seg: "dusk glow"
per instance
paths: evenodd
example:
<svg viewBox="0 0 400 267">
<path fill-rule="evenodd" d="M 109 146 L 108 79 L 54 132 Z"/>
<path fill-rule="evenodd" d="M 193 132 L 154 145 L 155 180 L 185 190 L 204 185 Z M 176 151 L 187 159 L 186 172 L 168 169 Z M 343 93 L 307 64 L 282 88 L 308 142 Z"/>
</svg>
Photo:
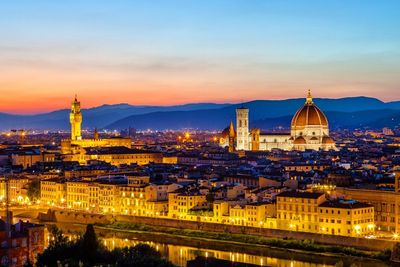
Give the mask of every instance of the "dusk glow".
<svg viewBox="0 0 400 267">
<path fill-rule="evenodd" d="M 384 101 L 400 100 L 400 66 L 399 1 L 253 1 L 250 6 L 247 1 L 66 1 L 32 1 L 1 1 L 0 6 L 0 89 L 2 96 L 0 111 L 15 113 L 34 113 L 66 108 L 76 92 L 83 101 L 83 108 L 116 103 L 127 103 L 135 105 L 166 105 L 199 102 L 233 103 L 259 99 L 279 99 L 303 97 L 306 88 L 312 88 L 315 95 L 335 98 L 360 95 L 376 97 Z"/>
<path fill-rule="evenodd" d="M 400 263 L 400 0 L 0 0 L 0 265 L 17 267 L 65 266 L 156 267 L 290 266 L 297 267 L 362 266 L 387 267 Z"/>
</svg>

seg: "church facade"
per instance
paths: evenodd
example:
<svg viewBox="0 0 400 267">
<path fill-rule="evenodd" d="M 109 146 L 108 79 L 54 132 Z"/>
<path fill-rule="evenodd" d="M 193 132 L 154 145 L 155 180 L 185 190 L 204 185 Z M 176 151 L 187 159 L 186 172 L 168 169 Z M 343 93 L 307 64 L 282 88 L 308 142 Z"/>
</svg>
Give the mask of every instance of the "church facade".
<svg viewBox="0 0 400 267">
<path fill-rule="evenodd" d="M 268 151 L 273 149 L 292 150 L 337 150 L 334 140 L 329 136 L 329 126 L 328 121 L 325 115 L 314 103 L 312 99 L 311 93 L 309 90 L 305 103 L 295 114 L 292 119 L 290 127 L 290 132 L 286 133 L 271 133 L 262 131 L 257 128 L 249 129 L 249 109 L 242 107 L 236 109 L 236 135 L 235 146 L 236 150 Z M 229 146 L 229 140 L 223 132 L 220 142 L 220 146 Z"/>
</svg>

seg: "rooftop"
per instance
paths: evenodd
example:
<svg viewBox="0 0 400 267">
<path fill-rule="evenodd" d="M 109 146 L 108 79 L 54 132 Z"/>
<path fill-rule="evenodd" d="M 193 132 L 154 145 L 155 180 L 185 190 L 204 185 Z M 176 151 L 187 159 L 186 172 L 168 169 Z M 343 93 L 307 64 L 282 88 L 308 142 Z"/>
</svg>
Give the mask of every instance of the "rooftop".
<svg viewBox="0 0 400 267">
<path fill-rule="evenodd" d="M 334 201 L 327 201 L 319 205 L 319 207 L 333 208 L 348 209 L 356 209 L 373 207 L 372 205 L 365 203 L 360 202 L 353 200 L 338 200 Z"/>
<path fill-rule="evenodd" d="M 286 197 L 299 198 L 316 199 L 324 195 L 324 193 L 310 192 L 291 191 L 290 191 L 285 191 L 287 192 L 283 192 L 276 196 L 281 197 Z"/>
</svg>

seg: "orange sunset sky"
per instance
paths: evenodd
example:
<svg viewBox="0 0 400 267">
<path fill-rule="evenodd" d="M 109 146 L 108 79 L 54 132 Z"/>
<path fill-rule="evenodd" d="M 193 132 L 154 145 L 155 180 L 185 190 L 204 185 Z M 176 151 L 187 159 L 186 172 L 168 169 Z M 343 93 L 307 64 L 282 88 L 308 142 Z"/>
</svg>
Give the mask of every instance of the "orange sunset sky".
<svg viewBox="0 0 400 267">
<path fill-rule="evenodd" d="M 106 104 L 127 103 L 135 105 L 169 105 L 196 102 L 232 103 L 261 99 L 280 99 L 304 97 L 308 88 L 312 89 L 314 97 L 326 97 L 335 98 L 361 95 L 375 97 L 385 101 L 400 100 L 400 48 L 399 19 L 396 13 L 399 8 L 399 1 L 388 1 L 385 5 L 376 1 L 307 1 L 300 3 L 296 1 L 252 1 L 252 6 L 246 1 L 93 1 L 26 1 L 5 1 L 0 3 L 0 50 L 0 91 L 1 95 L 0 112 L 19 113 L 40 113 L 68 107 L 76 92 L 84 108 Z"/>
</svg>

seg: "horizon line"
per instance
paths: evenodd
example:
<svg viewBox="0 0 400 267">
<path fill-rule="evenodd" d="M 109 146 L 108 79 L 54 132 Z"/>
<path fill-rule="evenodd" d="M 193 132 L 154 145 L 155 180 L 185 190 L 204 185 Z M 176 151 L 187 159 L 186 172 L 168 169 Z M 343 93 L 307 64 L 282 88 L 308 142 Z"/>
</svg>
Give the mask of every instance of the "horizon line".
<svg viewBox="0 0 400 267">
<path fill-rule="evenodd" d="M 171 104 L 163 105 L 164 104 L 158 105 L 139 105 L 131 104 L 126 102 L 116 103 L 104 103 L 99 105 L 82 108 L 82 110 L 85 110 L 97 108 L 104 106 L 128 105 L 135 107 L 166 107 L 181 106 L 197 104 L 208 104 L 227 105 L 231 105 L 244 104 L 256 101 L 282 101 L 293 100 L 306 99 L 306 97 L 298 97 L 294 98 L 290 98 L 270 99 L 256 99 L 244 101 L 221 102 L 217 101 L 213 102 L 188 102 Z M 0 114 L 12 115 L 19 116 L 32 116 L 51 113 L 65 110 L 69 110 L 68 106 L 64 107 L 66 108 L 62 108 L 45 111 L 31 112 L 9 112 L 0 110 Z M 383 103 L 390 103 L 400 101 L 400 99 L 396 100 L 385 101 L 379 98 L 370 96 L 362 95 L 358 95 L 354 96 L 347 96 L 334 98 L 330 97 L 313 97 L 313 99 L 322 100 L 337 100 L 349 98 L 368 98 L 377 100 Z M 84 103 L 79 97 L 78 96 L 78 101 Z"/>
</svg>

